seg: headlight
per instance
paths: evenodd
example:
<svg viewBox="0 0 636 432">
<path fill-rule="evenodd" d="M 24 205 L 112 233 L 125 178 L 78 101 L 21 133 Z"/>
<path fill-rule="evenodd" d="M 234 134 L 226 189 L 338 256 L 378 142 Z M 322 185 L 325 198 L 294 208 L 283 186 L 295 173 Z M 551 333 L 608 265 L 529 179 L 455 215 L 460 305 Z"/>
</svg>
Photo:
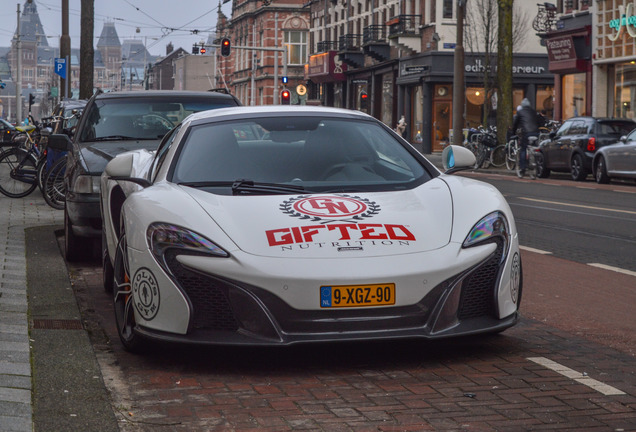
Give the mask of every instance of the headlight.
<svg viewBox="0 0 636 432">
<path fill-rule="evenodd" d="M 227 252 L 206 238 L 194 232 L 182 227 L 165 223 L 152 223 L 147 230 L 147 241 L 150 249 L 160 265 L 164 266 L 164 256 L 167 250 L 172 249 L 176 249 L 198 255 L 208 255 L 218 257 L 230 257 Z"/>
<path fill-rule="evenodd" d="M 100 190 L 100 176 L 79 175 L 75 180 L 72 189 L 74 193 L 90 193 L 99 194 Z"/>
<path fill-rule="evenodd" d="M 484 217 L 476 224 L 473 227 L 464 241 L 462 246 L 465 248 L 471 247 L 486 242 L 491 242 L 499 240 L 503 241 L 503 253 L 505 258 L 510 234 L 507 220 L 503 214 L 503 213 L 496 211 Z"/>
</svg>

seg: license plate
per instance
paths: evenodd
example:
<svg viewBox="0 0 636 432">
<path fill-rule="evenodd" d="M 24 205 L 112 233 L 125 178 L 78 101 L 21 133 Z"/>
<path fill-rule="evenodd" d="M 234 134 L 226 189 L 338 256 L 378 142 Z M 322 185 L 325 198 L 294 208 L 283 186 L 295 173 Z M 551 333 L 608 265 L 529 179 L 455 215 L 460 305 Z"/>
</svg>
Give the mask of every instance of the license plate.
<svg viewBox="0 0 636 432">
<path fill-rule="evenodd" d="M 386 283 L 384 284 L 356 285 L 334 286 L 320 286 L 320 304 L 321 308 L 356 307 L 378 306 L 391 305 L 395 304 L 395 283 Z"/>
</svg>

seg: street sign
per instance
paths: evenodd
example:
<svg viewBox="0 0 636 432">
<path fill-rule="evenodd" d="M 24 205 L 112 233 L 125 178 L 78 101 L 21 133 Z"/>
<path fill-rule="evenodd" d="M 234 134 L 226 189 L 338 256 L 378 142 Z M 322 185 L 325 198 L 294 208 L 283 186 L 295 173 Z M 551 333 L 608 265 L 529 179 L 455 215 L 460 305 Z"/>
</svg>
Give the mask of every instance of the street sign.
<svg viewBox="0 0 636 432">
<path fill-rule="evenodd" d="M 55 58 L 54 71 L 54 72 L 60 76 L 64 79 L 66 79 L 66 73 L 67 67 L 65 58 Z"/>
</svg>

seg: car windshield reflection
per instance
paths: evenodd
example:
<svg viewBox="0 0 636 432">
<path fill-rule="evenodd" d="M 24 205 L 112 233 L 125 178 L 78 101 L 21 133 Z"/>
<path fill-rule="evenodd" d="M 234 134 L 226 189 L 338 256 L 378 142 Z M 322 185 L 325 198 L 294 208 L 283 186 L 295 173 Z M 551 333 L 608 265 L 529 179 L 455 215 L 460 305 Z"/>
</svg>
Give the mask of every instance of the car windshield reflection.
<svg viewBox="0 0 636 432">
<path fill-rule="evenodd" d="M 359 120 L 312 117 L 273 117 L 231 122 L 213 123 L 193 126 L 185 139 L 172 172 L 172 181 L 179 184 L 198 185 L 219 193 L 225 193 L 239 179 L 248 179 L 244 193 L 268 193 L 266 186 L 255 189 L 250 185 L 279 185 L 268 192 L 285 191 L 284 185 L 290 185 L 289 192 L 293 194 L 294 186 L 307 191 L 364 191 L 405 189 L 414 187 L 431 178 L 419 161 L 395 136 L 374 122 Z"/>
</svg>

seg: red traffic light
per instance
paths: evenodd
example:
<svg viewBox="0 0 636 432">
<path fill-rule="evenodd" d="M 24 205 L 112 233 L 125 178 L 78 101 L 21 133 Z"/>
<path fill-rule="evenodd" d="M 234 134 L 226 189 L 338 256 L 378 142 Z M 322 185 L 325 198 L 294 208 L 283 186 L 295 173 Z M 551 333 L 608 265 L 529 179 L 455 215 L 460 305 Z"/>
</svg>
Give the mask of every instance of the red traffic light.
<svg viewBox="0 0 636 432">
<path fill-rule="evenodd" d="M 201 53 L 199 54 L 205 54 L 207 50 L 206 49 L 205 47 L 201 47 L 199 52 Z"/>
<path fill-rule="evenodd" d="M 286 89 L 281 92 L 281 104 L 289 105 L 290 103 L 290 97 L 291 95 L 289 90 Z"/>
<path fill-rule="evenodd" d="M 362 93 L 360 96 L 362 100 L 364 100 L 368 99 L 368 94 L 366 93 Z"/>
<path fill-rule="evenodd" d="M 231 52 L 231 41 L 227 38 L 223 38 L 221 41 L 221 55 L 225 57 L 229 56 Z"/>
</svg>

